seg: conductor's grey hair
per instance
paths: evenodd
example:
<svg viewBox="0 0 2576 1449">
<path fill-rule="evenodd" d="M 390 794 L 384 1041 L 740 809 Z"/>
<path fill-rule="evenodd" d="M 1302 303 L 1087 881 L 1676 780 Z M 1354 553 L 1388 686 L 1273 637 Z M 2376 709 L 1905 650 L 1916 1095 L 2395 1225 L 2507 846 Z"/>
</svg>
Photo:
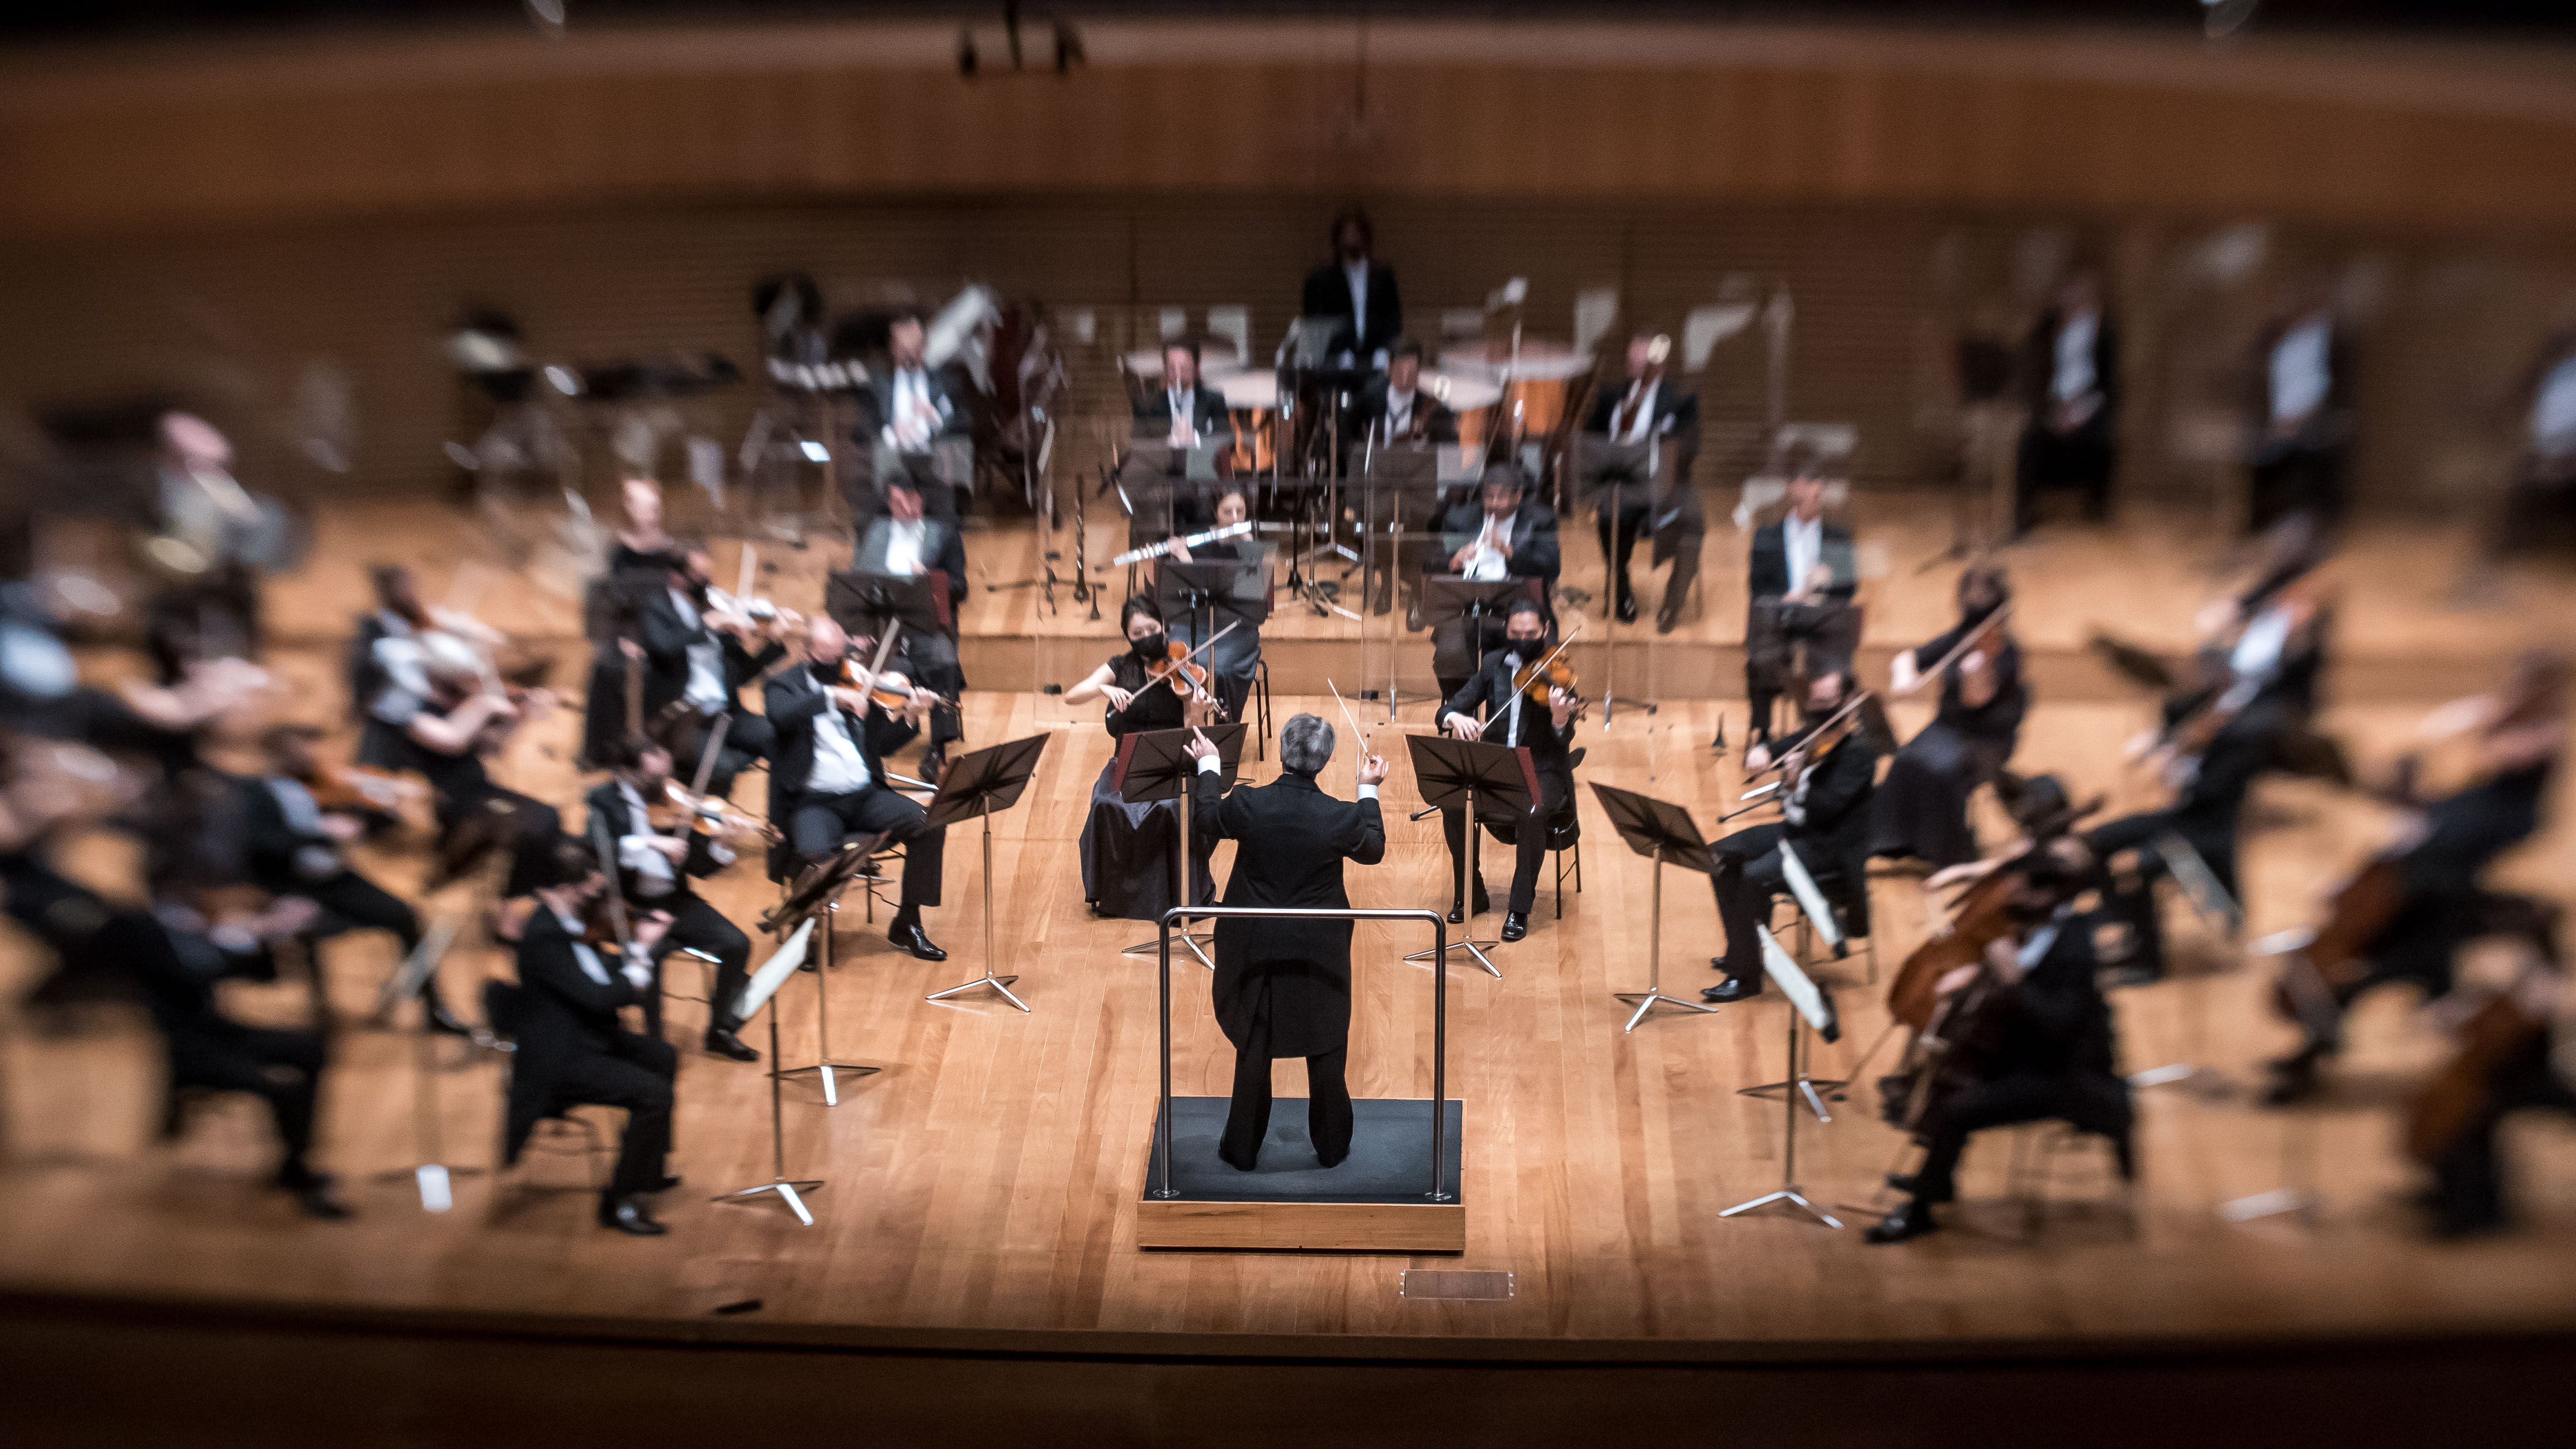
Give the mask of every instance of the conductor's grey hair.
<svg viewBox="0 0 2576 1449">
<path fill-rule="evenodd" d="M 1312 713 L 1300 713 L 1285 723 L 1280 733 L 1280 756 L 1283 769 L 1294 773 L 1311 776 L 1319 773 L 1332 757 L 1335 745 L 1335 730 L 1326 720 Z"/>
</svg>

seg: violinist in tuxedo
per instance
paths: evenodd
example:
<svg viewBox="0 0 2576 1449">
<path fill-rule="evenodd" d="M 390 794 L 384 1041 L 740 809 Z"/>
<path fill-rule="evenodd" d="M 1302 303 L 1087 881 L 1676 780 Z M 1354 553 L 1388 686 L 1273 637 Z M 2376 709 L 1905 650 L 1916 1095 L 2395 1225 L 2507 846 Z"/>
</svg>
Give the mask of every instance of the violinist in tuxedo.
<svg viewBox="0 0 2576 1449">
<path fill-rule="evenodd" d="M 1216 922 L 1213 996 L 1216 1019 L 1236 1051 L 1231 1105 L 1218 1147 L 1220 1159 L 1241 1171 L 1255 1171 L 1269 1125 L 1271 1060 L 1301 1056 L 1307 1061 L 1310 1141 L 1322 1168 L 1339 1166 L 1350 1150 L 1354 1117 L 1346 1079 L 1350 1001 L 1350 920 L 1226 918 Z M 1186 746 L 1196 762 L 1189 801 L 1195 838 L 1238 842 L 1224 906 L 1348 909 L 1343 862 L 1373 865 L 1382 860 L 1386 841 L 1376 793 L 1389 771 L 1383 758 L 1368 754 L 1358 764 L 1358 799 L 1346 803 L 1324 793 L 1315 779 L 1333 754 L 1334 730 L 1310 712 L 1289 719 L 1279 733 L 1281 776 L 1268 786 L 1242 786 L 1220 795 L 1217 749 L 1201 736 Z"/>
<path fill-rule="evenodd" d="M 645 1197 L 679 1185 L 668 1169 L 678 1054 L 657 1036 L 626 1031 L 618 1015 L 623 1007 L 644 1005 L 653 990 L 654 969 L 646 954 L 657 948 L 669 922 L 657 913 L 631 921 L 632 957 L 618 944 L 586 942 L 586 913 L 606 889 L 600 864 L 588 845 L 560 836 L 545 854 L 537 902 L 519 938 L 509 1032 L 515 1040 L 506 1117 L 504 1163 L 515 1163 L 539 1119 L 587 1103 L 626 1110 L 617 1162 L 597 1208 L 600 1225 L 634 1236 L 659 1236 L 668 1230 L 651 1215 Z"/>
<path fill-rule="evenodd" d="M 2100 278 L 2091 271 L 2076 271 L 2062 282 L 2049 308 L 2041 314 L 2025 344 L 2021 374 L 2027 390 L 2027 418 L 2016 466 L 2015 534 L 2026 532 L 2035 520 L 2038 495 L 2047 490 L 2072 489 L 2083 494 L 2086 518 L 2105 523 L 2110 515 L 2110 485 L 2115 465 L 2120 381 L 2119 333 L 2102 304 Z"/>
<path fill-rule="evenodd" d="M 1978 1130 L 2052 1119 L 2110 1139 L 2123 1180 L 2135 1177 L 2129 1085 L 2118 1072 L 2112 1013 L 2099 985 L 2093 946 L 2072 904 L 2097 878 L 2092 855 L 2077 839 L 2057 839 L 2015 874 L 2006 907 L 2011 927 L 1991 944 L 1984 960 L 1957 967 L 1935 987 L 1948 1000 L 1938 1057 L 1915 1068 L 1928 1076 L 1907 1090 L 1883 1093 L 1902 1112 L 1919 1101 L 1921 1113 L 1909 1124 L 1927 1152 L 1916 1172 L 1888 1178 L 1908 1200 L 1863 1233 L 1866 1243 L 1892 1245 L 1939 1229 L 1932 1208 L 1955 1198 L 1955 1172 L 1969 1137 Z"/>
<path fill-rule="evenodd" d="M 1515 465 L 1500 464 L 1487 470 L 1476 496 L 1453 507 L 1442 520 L 1442 544 L 1449 575 L 1480 581 L 1526 579 L 1543 610 L 1553 593 L 1561 558 L 1556 511 L 1529 495 L 1524 475 Z M 1434 631 L 1434 669 L 1444 697 L 1456 696 L 1500 637 L 1491 621 L 1445 620 Z"/>
<path fill-rule="evenodd" d="M 1658 632 L 1671 632 L 1696 573 L 1705 519 L 1689 477 L 1699 440 L 1699 398 L 1677 386 L 1668 373 L 1669 337 L 1633 337 L 1627 352 L 1627 386 L 1597 395 L 1585 431 L 1598 440 L 1587 486 L 1594 491 L 1603 556 L 1610 561 L 1618 620 L 1633 623 L 1638 613 L 1629 571 L 1633 546 L 1641 529 L 1654 539 L 1654 562 L 1674 561 L 1656 618 Z M 1653 449 L 1661 456 L 1650 466 L 1643 449 Z"/>
<path fill-rule="evenodd" d="M 931 705 L 927 694 L 915 694 L 900 712 L 893 712 L 842 682 L 850 638 L 837 622 L 819 615 L 808 623 L 805 666 L 774 675 L 766 685 L 766 714 L 779 732 L 779 749 L 771 770 L 770 820 L 781 823 L 798 869 L 818 863 L 846 844 L 890 839 L 906 846 L 898 909 L 889 927 L 889 941 L 920 960 L 945 961 L 946 953 L 929 939 L 921 923 L 921 909 L 940 904 L 945 828 L 924 829 L 925 809 L 896 790 L 888 778 L 883 758 L 916 737 Z"/>
<path fill-rule="evenodd" d="M 768 721 L 742 704 L 739 691 L 784 656 L 785 646 L 749 617 L 715 605 L 709 593 L 712 560 L 703 548 L 689 547 L 679 554 L 662 590 L 640 597 L 635 638 L 624 643 L 630 662 L 644 671 L 641 699 L 646 721 L 657 738 L 684 752 L 693 768 L 718 719 L 727 723 L 707 786 L 709 794 L 727 799 L 739 774 L 775 751 L 775 734 Z M 628 753 L 622 740 L 609 746 L 603 764 Z"/>
<path fill-rule="evenodd" d="M 883 490 L 884 512 L 870 523 L 853 558 L 853 571 L 916 579 L 935 572 L 946 580 L 940 615 L 944 627 L 936 632 L 907 629 L 902 643 L 910 678 L 939 696 L 960 702 L 966 685 L 957 649 L 957 616 L 968 595 L 966 551 L 955 516 L 932 516 L 927 498 L 908 476 L 896 475 Z M 935 785 L 940 780 L 949 746 L 963 737 L 960 708 L 934 703 L 929 718 L 929 741 L 922 763 L 922 778 Z"/>
<path fill-rule="evenodd" d="M 1858 644 L 1859 618 L 1852 601 L 1859 581 L 1850 531 L 1823 517 L 1827 470 L 1821 459 L 1803 456 L 1794 461 L 1786 490 L 1787 511 L 1782 518 L 1755 531 L 1750 551 L 1746 670 L 1750 742 L 1768 740 L 1772 706 L 1792 668 L 1795 645 L 1803 643 L 1828 671 L 1848 665 Z"/>
<path fill-rule="evenodd" d="M 939 439 L 969 435 L 972 419 L 926 361 L 926 335 L 922 317 L 912 312 L 899 315 L 889 327 L 889 365 L 871 384 L 875 418 L 867 436 L 876 484 L 881 488 L 891 476 L 908 473 L 907 459 L 928 457 Z"/>
<path fill-rule="evenodd" d="M 1818 675 L 1802 698 L 1803 729 L 1779 748 L 1781 821 L 1734 832 L 1711 845 L 1713 889 L 1726 939 L 1726 954 L 1711 962 L 1727 979 L 1703 992 L 1703 999 L 1722 1004 L 1762 994 L 1766 977 L 1754 928 L 1767 920 L 1774 899 L 1791 890 L 1781 849 L 1790 848 L 1822 889 L 1832 890 L 1826 876 L 1837 878 L 1856 912 L 1850 934 L 1866 934 L 1866 864 L 1871 808 L 1882 744 L 1863 707 L 1830 732 L 1821 731 L 1852 698 L 1858 686 L 1847 668 Z M 1766 744 L 1749 747 L 1745 762 L 1748 772 L 1766 769 L 1774 758 Z"/>
<path fill-rule="evenodd" d="M 1309 272 L 1302 287 L 1300 315 L 1309 318 L 1337 317 L 1344 323 L 1333 349 L 1336 353 L 1347 352 L 1371 367 L 1386 366 L 1384 356 L 1403 333 L 1403 313 L 1394 272 L 1373 259 L 1373 227 L 1365 211 L 1353 207 L 1338 214 L 1331 225 L 1333 259 Z"/>
<path fill-rule="evenodd" d="M 717 974 L 703 1046 L 710 1054 L 748 1063 L 759 1056 L 737 1036 L 740 1022 L 731 1012 L 746 982 L 751 947 L 748 936 L 694 890 L 691 881 L 716 875 L 737 860 L 737 842 L 721 829 L 702 828 L 670 801 L 672 756 L 658 744 L 629 740 L 612 761 L 613 777 L 590 792 L 586 800 L 595 837 L 603 824 L 617 851 L 617 880 L 633 914 L 661 913 L 670 923 L 650 953 L 654 976 L 644 1002 L 647 1033 L 661 1037 L 663 963 L 674 950 L 693 949 L 716 958 Z M 657 809 L 676 817 L 657 829 L 652 817 Z"/>
<path fill-rule="evenodd" d="M 1527 817 L 1507 822 L 1515 850 L 1515 868 L 1500 939 L 1511 943 L 1526 937 L 1538 876 L 1546 857 L 1551 824 L 1573 794 L 1573 761 L 1569 753 L 1579 701 L 1564 689 L 1549 685 L 1543 701 L 1513 687 L 1517 672 L 1540 662 L 1551 650 L 1544 612 L 1534 600 L 1516 600 L 1507 613 L 1505 642 L 1441 708 L 1441 729 L 1460 739 L 1528 749 L 1539 785 L 1539 795 Z M 1467 812 L 1449 806 L 1441 812 L 1455 880 L 1465 873 Z M 1468 919 L 1468 898 L 1455 894 L 1449 915 L 1453 924 Z M 1484 882 L 1470 881 L 1475 913 L 1489 908 Z"/>
</svg>

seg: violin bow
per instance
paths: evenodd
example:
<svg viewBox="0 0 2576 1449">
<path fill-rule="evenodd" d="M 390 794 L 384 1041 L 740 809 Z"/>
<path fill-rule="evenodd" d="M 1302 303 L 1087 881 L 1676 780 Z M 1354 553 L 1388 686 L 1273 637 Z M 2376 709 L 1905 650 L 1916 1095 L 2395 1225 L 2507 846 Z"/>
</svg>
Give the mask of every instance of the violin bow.
<svg viewBox="0 0 2576 1449">
<path fill-rule="evenodd" d="M 1337 686 L 1333 680 L 1328 677 L 1328 687 L 1331 691 L 1349 726 L 1360 743 L 1363 757 L 1370 752 L 1367 732 L 1357 724 L 1347 707 L 1346 701 L 1339 694 Z"/>
<path fill-rule="evenodd" d="M 615 841 L 609 832 L 604 813 L 593 812 L 590 823 L 593 842 L 605 880 L 606 899 L 612 923 L 618 937 L 622 957 L 630 962 L 634 959 L 634 946 L 631 921 L 627 912 L 619 877 Z"/>
<path fill-rule="evenodd" d="M 1916 682 L 1916 689 L 1936 680 L 1990 631 L 2006 619 L 2012 611 L 2012 604 L 2008 602 L 1998 607 L 1946 653 L 1931 669 L 1920 674 Z"/>
<path fill-rule="evenodd" d="M 702 799 L 705 795 L 731 722 L 730 712 L 719 715 L 704 747 L 692 778 L 691 795 Z"/>
<path fill-rule="evenodd" d="M 901 630 L 900 620 L 890 619 L 884 636 L 866 674 L 864 682 L 851 686 L 864 695 L 873 690 Z"/>
<path fill-rule="evenodd" d="M 1803 748 L 1806 741 L 1811 741 L 1837 725 L 1857 710 L 1874 695 L 1875 691 L 1861 690 L 1824 722 L 1805 732 L 1792 747 L 1783 751 L 1750 778 L 1756 778 L 1783 768 L 1788 757 Z"/>
</svg>

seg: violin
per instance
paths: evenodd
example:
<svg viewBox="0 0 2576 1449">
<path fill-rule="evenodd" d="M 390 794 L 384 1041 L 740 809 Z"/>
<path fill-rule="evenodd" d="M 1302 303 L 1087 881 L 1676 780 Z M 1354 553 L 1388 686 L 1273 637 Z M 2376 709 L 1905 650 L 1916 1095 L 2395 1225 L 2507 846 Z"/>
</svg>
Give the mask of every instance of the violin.
<svg viewBox="0 0 2576 1449">
<path fill-rule="evenodd" d="M 310 781 L 304 782 L 317 807 L 327 813 L 397 812 L 405 801 L 425 794 L 425 787 L 418 782 L 401 779 L 383 772 L 360 767 L 323 763 Z"/>
<path fill-rule="evenodd" d="M 1193 650 L 1176 640 L 1167 642 L 1167 658 L 1148 667 L 1140 693 L 1158 683 L 1167 685 L 1175 696 L 1187 703 L 1193 702 L 1214 707 L 1221 714 L 1221 704 L 1213 691 L 1213 674 L 1211 668 L 1193 661 L 1239 625 L 1239 621 L 1229 623 Z"/>
<path fill-rule="evenodd" d="M 955 701 L 915 685 L 900 671 L 889 670 L 878 672 L 871 678 L 854 658 L 844 658 L 842 682 L 845 687 L 864 690 L 869 701 L 891 712 L 903 710 L 916 697 L 926 698 L 935 704 L 958 708 Z"/>
<path fill-rule="evenodd" d="M 692 832 L 715 838 L 754 830 L 775 841 L 781 834 L 772 823 L 746 814 L 719 797 L 694 793 L 674 779 L 665 783 L 665 799 L 647 805 L 646 821 L 654 833 L 667 835 Z"/>
</svg>

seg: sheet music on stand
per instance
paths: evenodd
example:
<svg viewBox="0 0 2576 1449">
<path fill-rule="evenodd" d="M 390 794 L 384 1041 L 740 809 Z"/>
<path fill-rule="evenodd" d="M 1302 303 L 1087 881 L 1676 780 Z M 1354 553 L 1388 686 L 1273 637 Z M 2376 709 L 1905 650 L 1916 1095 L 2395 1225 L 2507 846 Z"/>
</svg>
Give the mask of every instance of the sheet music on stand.
<svg viewBox="0 0 2576 1449">
<path fill-rule="evenodd" d="M 1118 739 L 1111 784 L 1127 804 L 1147 804 L 1170 800 L 1179 802 L 1178 879 L 1175 899 L 1188 900 L 1197 867 L 1192 850 L 1189 794 L 1199 769 L 1185 749 L 1192 739 L 1202 734 L 1218 751 L 1220 791 L 1231 789 L 1238 779 L 1243 747 L 1250 733 L 1240 722 L 1130 733 Z M 1183 931 L 1179 938 L 1208 969 L 1215 969 L 1200 943 L 1211 938 Z M 1121 955 L 1157 954 L 1160 949 L 1159 938 L 1123 948 Z"/>
<path fill-rule="evenodd" d="M 1718 1008 L 1666 995 L 1660 991 L 1660 936 L 1663 865 L 1675 865 L 1704 875 L 1715 868 L 1707 844 L 1687 810 L 1681 806 L 1592 781 L 1592 789 L 1619 836 L 1632 850 L 1654 862 L 1650 936 L 1650 981 L 1646 992 L 1613 992 L 1615 999 L 1637 1006 L 1622 1032 L 1631 1034 L 1658 1004 L 1706 1014 Z"/>
<path fill-rule="evenodd" d="M 947 574 L 930 568 L 920 575 L 906 576 L 856 570 L 837 572 L 828 577 L 825 594 L 826 614 L 855 636 L 878 634 L 887 620 L 900 622 L 906 634 L 925 637 L 948 635 L 953 627 Z"/>
</svg>

